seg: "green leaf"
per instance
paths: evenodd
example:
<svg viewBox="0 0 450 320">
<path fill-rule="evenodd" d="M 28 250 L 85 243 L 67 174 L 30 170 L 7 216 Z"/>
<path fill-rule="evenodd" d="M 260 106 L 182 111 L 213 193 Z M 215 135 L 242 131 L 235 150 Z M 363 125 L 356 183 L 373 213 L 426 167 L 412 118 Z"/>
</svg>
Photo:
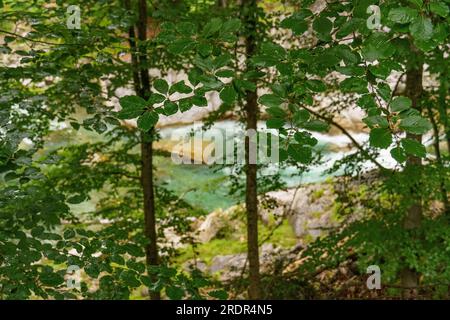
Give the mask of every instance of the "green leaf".
<svg viewBox="0 0 450 320">
<path fill-rule="evenodd" d="M 152 93 L 149 98 L 148 100 L 148 104 L 151 105 L 158 104 L 164 102 L 166 99 L 166 97 L 160 94 L 154 93 Z"/>
<path fill-rule="evenodd" d="M 448 13 L 449 13 L 449 9 L 448 5 L 442 2 L 431 2 L 430 5 L 430 11 L 444 18 L 447 17 Z"/>
<path fill-rule="evenodd" d="M 34 228 L 31 231 L 31 235 L 34 237 L 38 237 L 45 231 L 44 227 L 40 226 L 38 226 Z"/>
<path fill-rule="evenodd" d="M 313 131 L 321 132 L 328 131 L 330 125 L 325 122 L 320 120 L 312 120 L 302 124 L 302 128 Z"/>
<path fill-rule="evenodd" d="M 408 23 L 412 21 L 416 18 L 418 14 L 417 10 L 407 7 L 398 7 L 400 8 L 395 8 L 391 9 L 388 15 L 388 19 L 394 22 L 403 24 Z"/>
<path fill-rule="evenodd" d="M 394 147 L 390 152 L 391 155 L 397 162 L 402 163 L 406 161 L 407 157 L 404 150 L 400 147 Z"/>
<path fill-rule="evenodd" d="M 268 107 L 277 107 L 283 103 L 284 101 L 283 99 L 273 94 L 266 94 L 262 96 L 261 96 L 259 100 L 259 103 Z"/>
<path fill-rule="evenodd" d="M 326 84 L 319 80 L 307 80 L 305 84 L 308 89 L 314 92 L 322 92 L 326 90 L 327 89 Z"/>
<path fill-rule="evenodd" d="M 155 126 L 159 119 L 159 114 L 154 111 L 148 111 L 138 118 L 137 122 L 138 128 L 139 128 L 144 131 L 148 131 Z"/>
<path fill-rule="evenodd" d="M 261 46 L 261 50 L 262 52 L 272 56 L 273 57 L 275 57 L 277 59 L 284 59 L 286 55 L 286 51 L 281 45 L 271 42 L 263 42 Z"/>
<path fill-rule="evenodd" d="M 78 204 L 84 202 L 86 198 L 86 196 L 82 194 L 76 194 L 78 195 L 71 196 L 71 197 L 67 199 L 67 202 L 71 204 Z"/>
<path fill-rule="evenodd" d="M 293 16 L 292 16 L 283 20 L 280 25 L 282 28 L 291 29 L 294 34 L 297 35 L 302 35 L 308 29 L 308 25 L 306 21 L 302 21 Z"/>
<path fill-rule="evenodd" d="M 232 85 L 228 85 L 224 87 L 220 93 L 220 99 L 227 104 L 232 105 L 235 101 L 237 97 L 237 94 Z"/>
<path fill-rule="evenodd" d="M 123 109 L 116 113 L 116 117 L 121 120 L 132 119 L 136 118 L 140 116 L 144 110 L 143 110 L 124 109 Z"/>
<path fill-rule="evenodd" d="M 65 240 L 75 237 L 76 234 L 74 230 L 72 229 L 69 229 L 65 230 L 63 235 Z"/>
<path fill-rule="evenodd" d="M 230 78 L 234 77 L 235 74 L 233 70 L 232 70 L 226 69 L 228 70 L 220 70 L 215 73 L 215 76 L 225 78 Z"/>
<path fill-rule="evenodd" d="M 321 16 L 323 17 L 316 18 L 313 23 L 313 30 L 316 31 L 317 35 L 319 39 L 324 40 L 331 39 L 330 34 L 333 27 L 332 23 L 327 17 Z"/>
<path fill-rule="evenodd" d="M 163 79 L 158 79 L 154 81 L 153 85 L 155 89 L 159 92 L 163 94 L 165 94 L 168 92 L 169 86 L 167 82 Z"/>
<path fill-rule="evenodd" d="M 416 7 L 421 8 L 423 5 L 423 0 L 408 0 L 408 1 L 416 6 Z"/>
<path fill-rule="evenodd" d="M 284 119 L 276 118 L 271 118 L 266 121 L 267 128 L 280 129 L 285 124 L 285 120 Z"/>
<path fill-rule="evenodd" d="M 360 61 L 360 57 L 354 52 L 353 52 L 351 48 L 346 45 L 339 45 L 334 48 L 334 54 L 343 60 L 346 65 L 349 65 L 356 64 Z"/>
<path fill-rule="evenodd" d="M 3 177 L 5 182 L 12 181 L 10 180 L 14 180 L 20 177 L 20 175 L 13 171 L 6 173 L 4 177 Z"/>
<path fill-rule="evenodd" d="M 136 274 L 134 272 L 127 270 L 126 270 L 122 272 L 120 276 L 121 280 L 125 283 L 126 286 L 133 288 L 139 287 L 141 284 L 141 282 L 136 278 Z"/>
<path fill-rule="evenodd" d="M 241 23 L 240 19 L 234 18 L 227 21 L 222 25 L 221 30 L 222 33 L 232 33 L 236 32 L 240 29 L 241 25 Z"/>
<path fill-rule="evenodd" d="M 344 67 L 340 66 L 336 66 L 336 71 L 348 76 L 361 76 L 365 74 L 365 69 L 361 67 L 355 66 L 346 66 Z"/>
<path fill-rule="evenodd" d="M 94 263 L 89 263 L 91 264 L 86 265 L 84 269 L 84 270 L 89 277 L 96 279 L 98 276 L 100 272 L 98 265 Z"/>
<path fill-rule="evenodd" d="M 178 112 L 178 106 L 176 103 L 169 100 L 166 100 L 164 104 L 164 113 L 167 117 L 168 116 L 172 115 Z"/>
<path fill-rule="evenodd" d="M 303 124 L 310 119 L 310 114 L 307 110 L 303 109 L 300 109 L 294 113 L 293 120 L 296 125 L 299 126 Z"/>
<path fill-rule="evenodd" d="M 71 125 L 73 129 L 78 130 L 79 130 L 80 126 L 81 125 L 77 122 L 74 121 L 70 122 L 70 124 Z"/>
<path fill-rule="evenodd" d="M 191 98 L 184 98 L 179 100 L 179 109 L 181 112 L 185 112 L 191 109 L 193 105 L 192 100 Z"/>
<path fill-rule="evenodd" d="M 278 118 L 284 118 L 286 117 L 286 113 L 282 108 L 278 107 L 271 107 L 267 109 L 266 108 L 266 112 L 272 116 Z"/>
<path fill-rule="evenodd" d="M 426 150 L 424 145 L 417 141 L 409 138 L 406 138 L 402 139 L 401 144 L 407 154 L 413 155 L 418 157 L 422 157 L 422 158 L 426 156 Z"/>
<path fill-rule="evenodd" d="M 369 67 L 370 72 L 377 77 L 383 79 L 385 79 L 390 75 L 391 71 L 391 70 L 386 64 L 382 63 L 375 66 L 372 65 L 370 66 Z"/>
<path fill-rule="evenodd" d="M 401 112 L 406 110 L 410 108 L 412 104 L 412 100 L 406 97 L 400 96 L 399 97 L 395 97 L 391 102 L 390 106 L 392 111 L 395 112 Z"/>
<path fill-rule="evenodd" d="M 208 105 L 207 99 L 203 96 L 201 95 L 193 95 L 195 96 L 191 97 L 191 102 L 192 100 L 193 105 L 200 107 L 204 107 Z"/>
<path fill-rule="evenodd" d="M 186 85 L 184 81 L 182 81 L 184 80 L 180 81 L 171 86 L 169 93 L 172 94 L 176 92 L 184 94 L 188 94 L 192 92 L 192 88 L 190 86 Z"/>
<path fill-rule="evenodd" d="M 389 101 L 391 97 L 391 90 L 389 85 L 385 83 L 379 83 L 377 86 L 377 92 L 385 101 Z"/>
<path fill-rule="evenodd" d="M 286 86 L 279 84 L 273 84 L 270 88 L 272 89 L 273 93 L 280 97 L 286 98 L 287 96 L 287 91 Z"/>
<path fill-rule="evenodd" d="M 309 132 L 303 131 L 299 131 L 294 134 L 294 138 L 300 145 L 304 145 L 315 146 L 318 142 L 318 140 L 312 136 Z"/>
<path fill-rule="evenodd" d="M 147 106 L 147 102 L 142 98 L 138 96 L 125 96 L 119 99 L 119 101 L 120 105 L 125 109 L 143 109 Z"/>
<path fill-rule="evenodd" d="M 40 274 L 39 277 L 40 280 L 44 286 L 56 287 L 64 282 L 64 278 L 62 276 L 55 272 L 46 272 Z"/>
<path fill-rule="evenodd" d="M 122 108 L 116 115 L 118 119 L 132 119 L 137 117 L 142 114 L 143 110 L 144 111 L 148 104 L 143 98 L 136 96 L 126 96 L 119 99 L 119 102 Z"/>
<path fill-rule="evenodd" d="M 364 58 L 369 61 L 372 61 L 389 58 L 391 56 L 395 53 L 395 46 L 391 43 L 390 39 L 385 33 L 375 32 L 363 43 L 362 52 L 361 52 Z"/>
<path fill-rule="evenodd" d="M 340 87 L 343 92 L 352 92 L 359 93 L 363 94 L 368 92 L 367 86 L 367 82 L 364 79 L 353 77 L 344 80 L 340 83 Z"/>
<path fill-rule="evenodd" d="M 130 243 L 128 243 L 123 246 L 124 250 L 132 256 L 137 257 L 141 257 L 145 256 L 145 254 L 140 246 Z"/>
<path fill-rule="evenodd" d="M 430 18 L 421 16 L 419 16 L 410 24 L 409 29 L 411 33 L 412 36 L 417 40 L 426 40 L 430 39 L 433 34 L 433 25 Z"/>
<path fill-rule="evenodd" d="M 340 39 L 356 31 L 364 26 L 365 26 L 365 20 L 360 18 L 352 18 L 352 19 L 344 23 L 336 34 L 336 37 Z"/>
<path fill-rule="evenodd" d="M 218 18 L 213 18 L 206 24 L 203 30 L 203 35 L 206 37 L 212 36 L 212 35 L 220 30 L 222 26 L 222 20 Z"/>
<path fill-rule="evenodd" d="M 447 37 L 449 33 L 444 23 L 438 23 L 435 27 L 433 32 L 433 36 L 432 39 L 434 43 L 441 44 L 445 42 Z"/>
<path fill-rule="evenodd" d="M 218 69 L 227 66 L 231 60 L 231 56 L 228 54 L 223 54 L 215 58 L 214 62 L 213 60 L 213 65 L 215 69 Z"/>
<path fill-rule="evenodd" d="M 183 289 L 177 286 L 168 286 L 166 289 L 166 293 L 168 297 L 172 300 L 180 300 L 184 297 L 185 293 Z"/>
<path fill-rule="evenodd" d="M 405 118 L 401 120 L 400 127 L 402 129 L 410 133 L 415 134 L 423 134 L 429 131 L 432 127 L 431 123 L 426 119 L 420 116 L 416 115 L 412 115 Z"/>
<path fill-rule="evenodd" d="M 167 48 L 169 52 L 176 55 L 180 54 L 184 51 L 188 49 L 192 44 L 192 43 L 191 39 L 181 38 L 183 39 L 178 39 L 168 44 Z"/>
<path fill-rule="evenodd" d="M 199 45 L 198 43 L 197 49 L 200 54 L 202 57 L 206 57 L 210 56 L 213 50 L 213 46 L 209 43 L 200 43 Z"/>
<path fill-rule="evenodd" d="M 224 290 L 213 290 L 208 292 L 208 295 L 214 298 L 221 300 L 226 300 L 228 297 L 228 293 Z"/>
<path fill-rule="evenodd" d="M 416 39 L 414 42 L 415 46 L 424 52 L 429 52 L 436 48 L 438 44 L 435 40 L 434 42 L 433 39 L 424 40 L 420 40 Z"/>
<path fill-rule="evenodd" d="M 378 115 L 374 115 L 376 116 L 370 116 L 363 119 L 363 122 L 367 124 L 370 128 L 378 127 L 383 128 L 388 128 L 389 126 L 389 124 L 386 118 L 382 116 Z"/>
<path fill-rule="evenodd" d="M 385 149 L 389 147 L 391 145 L 392 141 L 392 137 L 391 133 L 388 129 L 384 128 L 375 128 L 371 130 L 369 140 L 370 144 L 374 147 Z"/>
<path fill-rule="evenodd" d="M 310 147 L 299 145 L 301 144 L 290 144 L 288 148 L 288 153 L 290 157 L 294 160 L 303 164 L 308 164 L 311 162 L 312 158 L 312 151 Z"/>
</svg>

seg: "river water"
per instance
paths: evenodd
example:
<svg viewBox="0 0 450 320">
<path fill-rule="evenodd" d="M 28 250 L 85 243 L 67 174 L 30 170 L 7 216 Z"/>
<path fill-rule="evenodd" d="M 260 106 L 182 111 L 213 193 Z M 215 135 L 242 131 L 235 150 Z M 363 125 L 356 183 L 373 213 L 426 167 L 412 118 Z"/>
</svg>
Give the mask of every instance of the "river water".
<svg viewBox="0 0 450 320">
<path fill-rule="evenodd" d="M 171 157 L 155 156 L 155 163 L 157 183 L 163 185 L 174 192 L 177 196 L 181 197 L 193 206 L 208 212 L 220 208 L 226 208 L 243 200 L 242 195 L 230 195 L 230 179 L 228 178 L 232 171 L 229 167 L 224 167 L 217 165 L 195 164 L 175 164 Z M 311 134 L 319 141 L 314 150 L 322 155 L 321 162 L 310 167 L 307 171 L 300 174 L 298 168 L 291 166 L 278 168 L 281 178 L 287 187 L 294 187 L 302 184 L 322 181 L 330 177 L 324 172 L 331 167 L 335 161 L 352 151 L 349 147 L 350 141 L 345 135 L 331 135 L 316 133 Z M 74 130 L 68 125 L 64 123 L 54 124 L 54 131 L 48 138 L 43 152 L 73 144 L 90 143 L 102 141 L 102 136 L 94 132 L 82 129 Z M 165 127 L 159 130 L 161 138 L 159 144 L 170 141 L 175 136 L 185 136 L 192 132 L 194 125 L 182 125 L 178 126 Z M 242 125 L 234 120 L 218 121 L 208 130 L 225 130 L 237 133 L 242 131 Z M 98 198 L 102 196 L 102 192 L 93 192 L 89 201 L 71 207 L 76 211 L 93 211 Z M 356 140 L 362 143 L 366 142 L 368 138 L 365 133 L 358 133 L 354 134 Z M 264 130 L 265 123 L 261 121 L 258 125 L 258 130 Z M 208 131 L 204 132 L 206 136 Z"/>
</svg>

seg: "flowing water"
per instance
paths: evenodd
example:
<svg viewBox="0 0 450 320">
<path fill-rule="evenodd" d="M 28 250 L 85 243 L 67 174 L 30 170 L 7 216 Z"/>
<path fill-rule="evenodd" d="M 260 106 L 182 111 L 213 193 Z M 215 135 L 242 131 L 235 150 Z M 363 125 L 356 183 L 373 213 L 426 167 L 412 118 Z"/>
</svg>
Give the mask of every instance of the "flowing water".
<svg viewBox="0 0 450 320">
<path fill-rule="evenodd" d="M 218 208 L 226 208 L 244 199 L 242 196 L 230 195 L 230 182 L 228 178 L 231 173 L 230 167 L 224 167 L 217 165 L 195 164 L 175 164 L 170 157 L 156 156 L 155 161 L 157 183 L 162 184 L 193 206 L 208 212 Z M 281 179 L 287 187 L 294 187 L 302 184 L 322 181 L 330 177 L 324 172 L 331 167 L 335 160 L 342 158 L 350 150 L 348 146 L 350 141 L 346 136 L 311 133 L 319 141 L 314 151 L 322 153 L 322 160 L 320 164 L 314 165 L 306 172 L 300 174 L 297 167 L 287 167 L 279 168 Z M 102 141 L 102 136 L 94 132 L 82 129 L 75 131 L 62 122 L 54 125 L 56 130 L 49 136 L 43 152 L 56 149 L 68 145 Z M 161 143 L 169 141 L 175 136 L 187 136 L 193 129 L 193 125 L 181 125 L 183 126 L 165 127 L 160 129 Z M 217 122 L 210 130 L 225 130 L 235 133 L 242 131 L 242 126 L 238 122 L 231 120 Z M 90 201 L 71 207 L 77 211 L 90 211 L 95 209 L 95 205 L 102 192 L 92 192 Z M 367 140 L 367 134 L 360 133 L 354 135 L 357 140 L 363 142 Z M 259 129 L 265 129 L 262 121 L 259 125 Z"/>
</svg>

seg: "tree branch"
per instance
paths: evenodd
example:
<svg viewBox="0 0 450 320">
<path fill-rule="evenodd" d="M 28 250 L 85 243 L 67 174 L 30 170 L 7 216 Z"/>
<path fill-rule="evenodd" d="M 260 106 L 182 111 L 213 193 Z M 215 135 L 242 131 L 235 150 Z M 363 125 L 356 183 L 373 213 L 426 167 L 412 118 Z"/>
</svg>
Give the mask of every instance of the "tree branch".
<svg viewBox="0 0 450 320">
<path fill-rule="evenodd" d="M 303 106 L 302 105 L 303 108 L 318 118 L 326 121 L 332 125 L 338 128 L 343 134 L 349 138 L 356 148 L 360 150 L 366 157 L 376 165 L 379 169 L 384 170 L 389 170 L 383 166 L 361 146 L 345 128 L 331 118 L 324 116 L 313 110 L 307 107 Z"/>
</svg>

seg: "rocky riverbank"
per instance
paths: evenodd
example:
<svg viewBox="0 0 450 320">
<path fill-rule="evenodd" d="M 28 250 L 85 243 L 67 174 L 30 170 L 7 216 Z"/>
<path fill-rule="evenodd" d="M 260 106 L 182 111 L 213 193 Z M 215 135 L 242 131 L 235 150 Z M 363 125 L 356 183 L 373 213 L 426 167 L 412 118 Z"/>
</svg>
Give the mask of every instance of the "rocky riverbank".
<svg viewBox="0 0 450 320">
<path fill-rule="evenodd" d="M 339 194 L 351 190 L 358 190 L 361 181 L 354 181 L 346 185 L 346 190 L 342 189 L 342 178 L 334 178 L 325 182 L 309 184 L 294 188 L 270 192 L 260 198 L 260 229 L 262 234 L 260 252 L 261 272 L 270 272 L 277 263 L 283 266 L 284 272 L 293 271 L 301 262 L 301 253 L 311 242 L 348 222 L 358 218 L 357 215 L 343 218 L 339 212 L 340 204 L 338 198 Z M 205 260 L 200 260 L 193 258 L 183 261 L 184 269 L 197 268 L 224 281 L 229 281 L 242 276 L 246 267 L 245 226 L 244 222 L 245 214 L 245 207 L 240 204 L 224 210 L 216 210 L 205 216 L 192 221 L 193 236 L 198 243 L 199 251 L 204 247 L 211 252 L 217 243 L 225 247 L 237 247 L 237 252 L 226 254 L 217 254 L 210 252 L 211 256 Z M 293 238 L 291 242 L 280 243 L 281 239 L 289 238 Z M 369 174 L 365 179 L 376 179 L 376 175 L 371 178 Z"/>
</svg>

